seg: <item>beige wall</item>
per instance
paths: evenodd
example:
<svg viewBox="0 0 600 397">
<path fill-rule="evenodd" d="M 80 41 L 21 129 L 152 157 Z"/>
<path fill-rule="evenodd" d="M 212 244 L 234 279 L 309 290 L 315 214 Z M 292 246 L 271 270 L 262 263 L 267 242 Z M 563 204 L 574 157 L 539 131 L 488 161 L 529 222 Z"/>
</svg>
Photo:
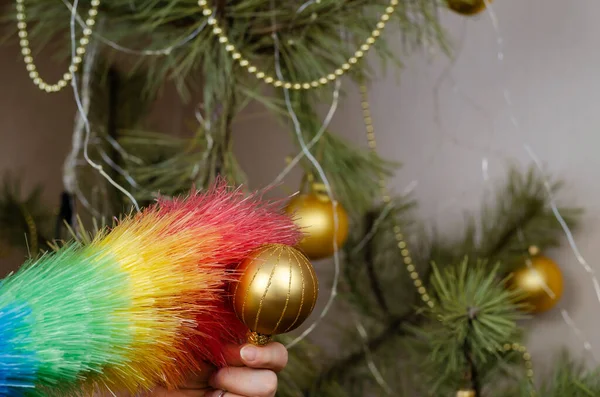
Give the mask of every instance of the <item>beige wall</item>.
<svg viewBox="0 0 600 397">
<path fill-rule="evenodd" d="M 460 230 L 463 210 L 477 208 L 487 185 L 482 173 L 482 159 L 488 159 L 490 177 L 503 176 L 508 159 L 528 164 L 530 160 L 523 146 L 527 142 L 553 172 L 569 181 L 566 198 L 588 209 L 584 224 L 576 239 L 582 253 L 594 269 L 600 270 L 597 242 L 600 237 L 600 186 L 598 182 L 599 156 L 600 53 L 598 49 L 600 2 L 581 0 L 569 6 L 562 0 L 497 0 L 495 6 L 504 41 L 504 63 L 497 60 L 497 39 L 489 16 L 467 20 L 448 14 L 443 19 L 457 40 L 465 32 L 463 48 L 451 72 L 438 88 L 440 124 L 435 121 L 436 82 L 449 65 L 444 56 L 415 56 L 408 61 L 400 84 L 392 73 L 375 81 L 371 92 L 374 118 L 383 156 L 405 162 L 405 166 L 392 181 L 398 192 L 416 180 L 415 196 L 420 200 L 419 214 L 448 233 Z M 23 169 L 29 186 L 39 182 L 45 185 L 47 203 L 56 204 L 61 187 L 61 164 L 69 146 L 74 106 L 69 90 L 57 95 L 46 95 L 36 90 L 28 80 L 16 48 L 0 47 L 0 170 Z M 274 178 L 283 166 L 283 156 L 290 153 L 289 134 L 270 118 L 260 115 L 263 110 L 256 106 L 236 122 L 236 146 L 242 163 L 248 171 L 253 187 L 263 186 Z M 566 309 L 591 344 L 595 353 L 600 356 L 599 305 L 590 279 L 569 248 L 550 253 L 561 265 L 567 281 L 567 290 L 559 309 Z M 531 349 L 537 363 L 543 367 L 545 359 L 564 344 L 577 353 L 582 352 L 582 342 L 564 322 L 558 309 L 531 320 Z M 336 132 L 363 144 L 363 129 L 356 89 L 346 86 L 351 95 L 342 103 L 333 123 Z M 191 115 L 181 109 L 170 99 L 160 109 L 162 126 L 167 130 L 180 131 Z M 503 95 L 504 88 L 509 90 L 520 128 L 514 129 Z M 51 65 L 42 70 L 44 76 L 58 76 L 64 65 Z M 324 274 L 327 265 L 320 265 Z"/>
<path fill-rule="evenodd" d="M 29 191 L 36 184 L 44 184 L 44 198 L 48 203 L 57 204 L 61 188 L 61 164 L 69 148 L 70 133 L 72 126 L 74 108 L 71 94 L 67 91 L 52 96 L 43 94 L 28 81 L 28 77 L 16 46 L 1 46 L 0 51 L 0 86 L 2 90 L 0 97 L 0 173 L 4 174 L 7 170 L 25 175 L 23 190 Z M 0 257 L 0 274 L 4 273 L 22 260 L 23 253 L 15 253 L 8 259 Z M 53 65 L 49 66 L 41 69 L 53 78 L 62 75 L 62 65 Z"/>
</svg>

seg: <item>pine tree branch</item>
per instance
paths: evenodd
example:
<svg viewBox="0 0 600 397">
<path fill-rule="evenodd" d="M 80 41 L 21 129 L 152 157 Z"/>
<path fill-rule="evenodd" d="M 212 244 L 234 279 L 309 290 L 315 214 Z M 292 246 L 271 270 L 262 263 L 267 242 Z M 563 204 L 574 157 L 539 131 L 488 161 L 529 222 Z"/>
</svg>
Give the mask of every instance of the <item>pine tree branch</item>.
<svg viewBox="0 0 600 397">
<path fill-rule="evenodd" d="M 529 204 L 523 214 L 518 220 L 518 221 L 508 226 L 488 252 L 483 252 L 481 256 L 485 258 L 494 258 L 503 252 L 509 244 L 523 227 L 524 226 L 541 215 L 544 211 L 544 203 Z M 522 247 L 525 249 L 528 247 Z"/>
<path fill-rule="evenodd" d="M 473 318 L 477 315 L 475 314 L 472 315 L 473 309 L 469 308 L 470 315 L 468 332 L 464 342 L 464 348 L 463 346 L 465 360 L 468 366 L 468 375 L 472 389 L 477 397 L 481 395 L 481 388 L 478 370 L 471 349 L 469 339 L 470 335 L 473 331 Z"/>
<path fill-rule="evenodd" d="M 375 253 L 373 247 L 373 242 L 369 241 L 366 245 L 364 251 L 364 261 L 367 269 L 367 273 L 369 278 L 371 289 L 381 309 L 387 316 L 390 312 L 377 273 L 374 266 Z M 368 211 L 365 217 L 366 230 L 369 231 L 374 229 L 376 218 L 376 213 L 372 211 Z"/>
<path fill-rule="evenodd" d="M 370 338 L 366 343 L 367 349 L 362 349 L 351 354 L 342 359 L 338 360 L 322 372 L 314 384 L 318 386 L 330 382 L 334 379 L 339 379 L 343 374 L 347 374 L 354 368 L 363 364 L 367 354 L 367 350 L 372 353 L 376 352 L 380 348 L 390 339 L 407 334 L 403 329 L 407 324 L 417 325 L 423 318 L 416 313 L 411 311 L 410 313 L 402 316 L 391 317 L 389 323 L 382 332 L 377 335 Z M 310 394 L 305 391 L 304 395 Z"/>
<path fill-rule="evenodd" d="M 47 249 L 47 243 L 51 234 L 51 226 L 52 216 L 41 200 L 42 189 L 39 185 L 26 194 L 23 193 L 20 179 L 7 171 L 0 180 L 0 240 L 9 247 L 17 247 L 25 250 L 35 244 L 43 250 Z M 38 252 L 30 252 L 34 257 Z M 33 238 L 37 238 L 37 242 L 32 242 Z"/>
<path fill-rule="evenodd" d="M 297 12 L 306 1 L 277 1 L 272 7 L 272 0 L 242 0 L 231 2 L 217 0 L 211 3 L 230 40 L 254 63 L 265 68 L 271 74 L 274 63 L 271 33 L 276 30 L 281 36 L 282 51 L 289 55 L 282 67 L 294 72 L 300 81 L 309 81 L 329 73 L 339 67 L 356 50 L 353 43 L 349 44 L 345 37 L 354 37 L 359 41 L 368 38 L 388 2 L 384 0 L 371 1 L 355 0 L 315 2 L 304 12 Z M 107 21 L 109 29 L 102 36 L 122 46 L 136 49 L 160 50 L 183 42 L 164 57 L 137 57 L 135 66 L 146 71 L 149 77 L 147 92 L 158 90 L 166 80 L 174 80 L 185 99 L 189 98 L 190 87 L 195 87 L 199 76 L 204 75 L 207 79 L 221 79 L 220 73 L 223 65 L 215 48 L 215 41 L 210 28 L 197 30 L 207 20 L 194 0 L 138 0 L 134 6 L 121 0 L 105 0 L 100 11 Z M 446 53 L 450 50 L 434 9 L 441 5 L 435 0 L 409 0 L 399 7 L 389 20 L 398 24 L 406 51 L 395 53 L 389 50 L 385 38 L 380 38 L 373 50 L 384 59 L 390 59 L 400 65 L 399 57 L 421 46 L 424 41 L 438 44 Z M 70 14 L 62 2 L 49 2 L 45 0 L 29 0 L 27 7 L 28 20 L 33 28 L 28 36 L 38 49 L 51 42 L 68 42 L 65 26 Z M 247 79 L 247 72 L 241 70 L 237 74 L 243 78 L 240 84 L 254 84 L 254 78 Z M 1 20 L 16 20 L 16 13 L 11 9 Z M 365 63 L 354 66 L 355 70 L 369 68 Z M 77 13 L 84 15 L 86 7 L 82 5 Z M 276 15 L 277 25 L 273 26 L 272 15 Z M 340 33 L 339 26 L 344 26 L 344 33 Z M 65 44 L 65 56 L 70 54 Z M 15 23 L 8 26 L 16 30 Z M 324 94 L 315 92 L 317 96 Z"/>
</svg>

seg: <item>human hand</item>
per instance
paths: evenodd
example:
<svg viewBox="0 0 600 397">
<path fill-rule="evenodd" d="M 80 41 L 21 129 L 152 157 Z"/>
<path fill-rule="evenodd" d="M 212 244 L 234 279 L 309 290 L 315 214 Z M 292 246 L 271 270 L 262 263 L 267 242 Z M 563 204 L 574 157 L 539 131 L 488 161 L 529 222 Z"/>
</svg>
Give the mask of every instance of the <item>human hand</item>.
<svg viewBox="0 0 600 397">
<path fill-rule="evenodd" d="M 274 397 L 277 390 L 277 373 L 287 365 L 288 355 L 286 348 L 279 343 L 271 343 L 265 346 L 259 347 L 251 345 L 235 346 L 228 348 L 225 354 L 228 366 L 217 371 L 211 370 L 204 371 L 199 375 L 192 378 L 178 390 L 168 390 L 159 387 L 151 393 L 149 397 Z"/>
</svg>

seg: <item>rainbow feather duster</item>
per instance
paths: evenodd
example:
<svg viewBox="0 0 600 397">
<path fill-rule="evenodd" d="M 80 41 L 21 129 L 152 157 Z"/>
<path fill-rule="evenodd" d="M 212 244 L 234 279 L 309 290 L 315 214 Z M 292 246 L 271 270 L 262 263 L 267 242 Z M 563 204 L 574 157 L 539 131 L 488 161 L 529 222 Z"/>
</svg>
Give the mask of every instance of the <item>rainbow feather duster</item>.
<svg viewBox="0 0 600 397">
<path fill-rule="evenodd" d="M 232 269 L 253 250 L 267 243 L 295 244 L 301 236 L 293 221 L 282 213 L 277 203 L 263 201 L 258 194 L 248 196 L 219 182 L 206 193 L 194 193 L 184 199 L 162 200 L 140 213 L 126 218 L 85 246 L 70 244 L 27 265 L 0 283 L 0 396 L 26 396 L 67 394 L 77 390 L 93 390 L 138 392 L 160 385 L 170 388 L 179 385 L 190 372 L 201 371 L 203 361 L 219 366 L 225 365 L 222 353 L 225 344 L 243 342 L 247 330 L 235 316 L 228 302 L 227 285 L 237 277 Z"/>
</svg>

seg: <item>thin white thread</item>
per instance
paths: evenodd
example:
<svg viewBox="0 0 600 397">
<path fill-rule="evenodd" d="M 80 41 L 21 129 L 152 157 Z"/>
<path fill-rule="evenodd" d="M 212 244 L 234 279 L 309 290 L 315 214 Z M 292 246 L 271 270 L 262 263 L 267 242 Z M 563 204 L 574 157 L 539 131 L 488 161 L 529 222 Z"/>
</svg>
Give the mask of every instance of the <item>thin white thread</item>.
<svg viewBox="0 0 600 397">
<path fill-rule="evenodd" d="M 87 117 L 87 113 L 81 101 L 78 90 L 76 73 L 72 73 L 72 84 L 74 96 L 77 106 L 79 112 L 85 128 L 85 134 L 83 151 L 84 157 L 90 166 L 95 169 L 112 185 L 128 197 L 138 212 L 140 211 L 139 205 L 131 193 L 116 182 L 104 171 L 101 165 L 99 165 L 91 160 L 88 153 L 88 148 L 91 132 L 91 128 Z M 72 60 L 76 55 L 76 44 L 75 25 L 77 5 L 79 0 L 75 0 L 72 7 L 70 24 L 71 42 L 71 54 Z"/>
<path fill-rule="evenodd" d="M 309 150 L 319 141 L 326 131 L 334 116 L 339 103 L 339 96 L 341 85 L 339 78 L 335 83 L 335 87 L 333 92 L 331 105 L 323 122 L 320 128 L 310 142 L 306 145 Z M 267 190 L 281 183 L 283 180 L 299 162 L 305 155 L 303 148 L 286 166 L 267 187 Z"/>
<path fill-rule="evenodd" d="M 560 213 L 556 204 L 552 193 L 552 189 L 548 181 L 544 177 L 543 184 L 549 198 L 551 209 L 564 232 L 570 246 L 574 253 L 577 260 L 584 268 L 587 272 L 593 275 L 595 273 L 580 252 L 575 242 L 574 237 L 571 231 Z M 528 144 L 525 144 L 524 147 L 530 157 L 534 162 L 540 172 L 543 172 L 543 168 L 539 159 Z"/>
<path fill-rule="evenodd" d="M 75 187 L 77 183 L 77 159 L 82 147 L 84 124 L 79 112 L 76 114 L 76 121 L 72 136 L 72 143 L 71 150 L 67 156 L 63 165 L 63 185 L 66 192 L 71 193 L 75 192 Z M 89 91 L 90 71 L 91 67 L 90 66 L 93 62 L 93 57 L 95 54 L 95 47 L 93 42 L 87 53 L 82 82 L 83 107 L 86 111 L 89 109 L 90 101 Z"/>
<path fill-rule="evenodd" d="M 455 52 L 446 68 L 442 72 L 438 78 L 433 88 L 434 94 L 434 119 L 439 128 L 442 124 L 441 121 L 439 100 L 440 96 L 439 93 L 442 85 L 445 80 L 450 76 L 458 58 L 464 47 L 467 29 L 466 20 L 464 20 L 460 37 L 458 47 Z M 453 89 L 457 86 L 453 83 Z"/>
<path fill-rule="evenodd" d="M 382 222 L 389 214 L 394 207 L 393 202 L 389 202 L 383 209 L 379 215 L 374 221 L 372 226 L 368 232 L 352 251 L 352 255 L 357 255 L 364 247 L 373 237 L 377 232 Z"/>
<path fill-rule="evenodd" d="M 193 168 L 192 173 L 191 179 L 195 180 L 197 176 L 200 171 L 201 167 L 200 163 L 204 163 L 207 159 L 211 152 L 214 144 L 214 140 L 211 134 L 211 120 L 203 117 L 198 106 L 195 111 L 195 116 L 197 120 L 203 129 L 204 133 L 207 143 L 207 147 L 202 157 L 201 162 L 195 164 Z"/>
<path fill-rule="evenodd" d="M 70 186 L 65 190 L 71 194 L 74 190 L 74 184 L 78 184 L 77 179 L 76 168 L 78 155 L 81 150 L 81 140 L 84 127 L 84 122 L 79 111 L 76 117 L 77 118 L 73 136 L 73 147 L 65 163 L 63 178 L 65 186 Z M 89 111 L 90 101 L 90 86 L 91 76 L 97 50 L 97 42 L 93 41 L 86 55 L 86 63 L 84 67 L 81 90 L 82 102 L 86 115 Z M 100 154 L 103 160 L 112 168 L 126 179 L 128 183 L 134 187 L 139 188 L 139 186 L 133 177 L 125 170 L 113 161 L 104 150 L 100 148 Z M 108 135 L 104 139 L 125 158 L 138 162 L 143 162 L 139 158 L 129 155 L 115 139 Z M 99 143 L 100 139 L 94 139 L 93 145 Z M 79 193 L 77 198 L 83 202 L 81 198 Z M 92 208 L 97 208 L 92 204 Z M 85 204 L 86 209 L 90 210 Z M 96 31 L 100 31 L 99 27 Z M 94 213 L 98 214 L 98 210 Z"/>
<path fill-rule="evenodd" d="M 368 335 L 366 330 L 362 323 L 359 322 L 355 315 L 354 318 L 355 325 L 360 336 L 368 367 L 371 373 L 376 381 L 385 392 L 389 395 L 395 395 L 389 385 L 385 380 L 376 365 L 372 356 L 372 353 L 368 345 Z"/>
<path fill-rule="evenodd" d="M 168 55 L 175 49 L 185 45 L 198 36 L 200 32 L 204 29 L 208 20 L 204 20 L 201 25 L 186 37 L 178 42 L 162 49 L 152 50 L 141 50 L 131 49 L 120 45 L 115 42 L 108 39 L 96 32 L 94 36 L 100 41 L 114 49 L 121 52 L 135 55 L 152 56 Z M 79 14 L 76 13 L 76 20 L 81 27 L 85 28 L 86 24 Z M 66 0 L 62 0 L 66 7 L 73 13 L 73 5 Z"/>
<path fill-rule="evenodd" d="M 489 180 L 489 162 L 487 157 L 483 157 L 481 164 L 483 181 L 487 183 Z"/>
<path fill-rule="evenodd" d="M 72 136 L 72 147 L 63 164 L 63 186 L 66 192 L 70 194 L 74 194 L 82 205 L 87 210 L 95 217 L 100 216 L 100 214 L 84 195 L 78 184 L 77 169 L 80 165 L 79 155 L 82 148 L 83 142 L 84 123 L 79 112 L 76 116 L 75 124 Z M 89 111 L 90 101 L 90 84 L 92 69 L 97 52 L 97 42 L 92 42 L 88 48 L 85 58 L 85 63 L 83 71 L 82 84 L 81 92 L 83 97 L 82 104 L 86 111 Z"/>
<path fill-rule="evenodd" d="M 105 139 L 124 159 L 129 160 L 133 162 L 138 165 L 142 165 L 144 164 L 143 160 L 136 156 L 130 154 L 118 143 L 119 142 L 109 135 L 108 135 L 104 137 Z"/>
<path fill-rule="evenodd" d="M 124 177 L 127 182 L 133 187 L 140 188 L 140 187 L 133 177 L 124 169 L 121 167 L 113 160 L 110 157 L 106 152 L 106 151 L 100 148 L 99 150 L 101 158 L 112 168 L 117 172 Z"/>
<path fill-rule="evenodd" d="M 200 125 L 205 129 L 208 130 L 211 128 L 210 123 L 211 120 L 207 119 L 204 118 L 200 110 L 201 105 L 198 105 L 196 109 L 195 110 L 195 116 Z"/>
<path fill-rule="evenodd" d="M 578 248 L 573 235 L 565 220 L 560 213 L 556 204 L 552 191 L 552 189 L 548 181 L 544 177 L 543 184 L 547 193 L 551 209 L 555 217 L 559 223 L 576 258 L 582 267 L 591 275 L 599 302 L 600 302 L 600 287 L 598 287 L 598 282 L 596 278 L 595 271 L 589 265 L 586 260 L 580 252 Z M 540 171 L 541 173 L 543 171 L 541 163 L 539 159 L 528 144 L 524 144 L 525 149 Z"/>
<path fill-rule="evenodd" d="M 584 347 L 584 349 L 590 353 L 594 361 L 596 362 L 598 361 L 595 355 L 591 344 L 585 337 L 583 333 L 576 325 L 566 310 L 562 309 L 561 312 L 563 319 L 571 328 L 580 340 Z"/>
<path fill-rule="evenodd" d="M 316 3 L 320 3 L 320 0 L 310 0 L 304 3 L 297 9 L 296 14 L 298 14 L 302 12 L 311 5 Z"/>
<path fill-rule="evenodd" d="M 331 105 L 326 115 L 320 128 L 315 135 L 307 145 L 309 150 L 319 141 L 326 131 L 331 122 L 339 104 L 339 97 L 341 86 L 341 82 L 339 78 L 335 82 Z M 269 189 L 281 183 L 283 180 L 305 155 L 303 148 L 266 188 Z M 278 48 L 275 55 L 278 63 L 279 61 L 279 51 Z M 274 37 L 277 47 L 279 44 L 278 37 Z M 341 36 L 345 39 L 346 37 L 345 32 L 340 32 Z M 274 16 L 273 18 L 273 24 L 275 24 Z M 275 7 L 272 2 L 272 7 Z"/>
<path fill-rule="evenodd" d="M 103 216 L 102 215 L 89 201 L 85 196 L 78 185 L 75 186 L 75 191 L 74 191 L 79 202 L 92 214 L 94 218 L 99 217 Z"/>
<path fill-rule="evenodd" d="M 31 259 L 32 259 L 31 251 L 29 243 L 28 234 L 29 233 L 25 232 L 24 235 L 26 245 L 26 249 L 28 254 L 28 258 Z"/>
<path fill-rule="evenodd" d="M 340 263 L 337 242 L 337 237 L 339 221 L 337 213 L 337 206 L 338 204 L 333 195 L 331 187 L 323 169 L 319 163 L 310 151 L 303 137 L 300 123 L 292 105 L 288 89 L 284 89 L 284 94 L 286 106 L 293 123 L 296 135 L 303 152 L 316 169 L 326 189 L 328 195 L 332 203 L 333 211 L 333 246 L 334 252 L 333 256 L 334 264 L 334 276 L 330 295 L 325 306 L 317 319 L 296 338 L 285 347 L 289 349 L 293 347 L 309 335 L 319 324 L 328 313 L 337 295 L 337 291 L 340 275 Z M 275 65 L 276 73 L 279 79 L 283 79 L 281 68 L 279 52 L 279 40 L 275 32 L 272 36 L 274 41 L 275 59 Z"/>
<path fill-rule="evenodd" d="M 383 220 L 384 220 L 394 207 L 394 203 L 391 201 L 387 204 L 386 204 L 368 232 L 352 251 L 352 255 L 357 255 L 364 247 L 373 237 L 377 232 Z M 402 191 L 402 196 L 405 197 L 411 194 L 419 183 L 415 179 Z"/>
<path fill-rule="evenodd" d="M 402 196 L 407 196 L 411 194 L 417 188 L 419 183 L 418 180 L 413 180 L 408 184 L 402 192 Z"/>
</svg>

